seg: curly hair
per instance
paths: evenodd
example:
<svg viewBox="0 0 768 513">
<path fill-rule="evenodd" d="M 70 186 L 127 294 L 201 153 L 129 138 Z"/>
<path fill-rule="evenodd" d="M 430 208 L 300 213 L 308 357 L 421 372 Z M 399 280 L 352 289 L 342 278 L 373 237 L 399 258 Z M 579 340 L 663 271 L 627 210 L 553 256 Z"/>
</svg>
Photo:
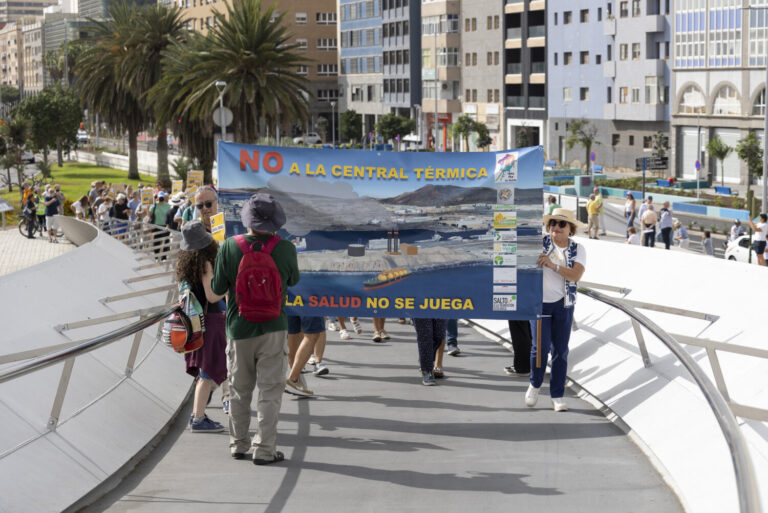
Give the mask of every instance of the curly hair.
<svg viewBox="0 0 768 513">
<path fill-rule="evenodd" d="M 205 261 L 210 262 L 212 266 L 214 265 L 218 249 L 218 243 L 214 241 L 208 246 L 200 250 L 184 251 L 186 250 L 179 250 L 179 255 L 176 267 L 176 272 L 175 277 L 178 282 L 184 280 L 193 285 L 202 285 L 201 279 L 205 269 Z"/>
</svg>

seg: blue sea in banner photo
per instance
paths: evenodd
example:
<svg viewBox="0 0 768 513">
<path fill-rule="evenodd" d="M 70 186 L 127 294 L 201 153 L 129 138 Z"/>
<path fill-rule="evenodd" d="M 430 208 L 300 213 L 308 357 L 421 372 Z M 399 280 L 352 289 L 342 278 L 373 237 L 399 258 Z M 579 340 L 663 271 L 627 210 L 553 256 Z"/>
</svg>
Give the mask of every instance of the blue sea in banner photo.
<svg viewBox="0 0 768 513">
<path fill-rule="evenodd" d="M 445 318 L 533 319 L 539 314 L 542 295 L 540 269 L 518 270 L 518 294 L 523 290 L 533 306 L 530 310 L 510 312 L 492 312 L 492 265 L 475 265 L 415 272 L 403 280 L 382 288 L 365 291 L 362 284 L 375 273 L 329 273 L 323 272 L 303 273 L 299 284 L 289 290 L 289 305 L 296 302 L 295 296 L 300 295 L 305 308 L 290 306 L 286 309 L 291 315 L 383 317 L 391 318 L 408 317 L 435 317 L 434 312 L 427 313 L 419 308 L 425 301 L 440 301 L 446 298 L 450 300 L 461 300 L 468 297 L 467 291 L 473 290 L 475 297 L 485 298 L 486 304 L 472 304 L 472 309 L 445 309 Z M 389 307 L 372 309 L 367 308 L 368 298 L 386 298 Z M 408 309 L 395 307 L 398 297 L 403 305 L 408 297 L 413 299 L 413 308 Z M 328 306 L 318 306 L 307 308 L 312 300 L 319 305 L 323 296 Z M 353 307 L 356 300 L 360 303 L 360 308 Z M 478 286 L 488 290 L 479 291 Z M 333 292 L 329 297 L 328 293 L 331 288 Z M 463 307 L 469 306 L 462 302 Z"/>
</svg>

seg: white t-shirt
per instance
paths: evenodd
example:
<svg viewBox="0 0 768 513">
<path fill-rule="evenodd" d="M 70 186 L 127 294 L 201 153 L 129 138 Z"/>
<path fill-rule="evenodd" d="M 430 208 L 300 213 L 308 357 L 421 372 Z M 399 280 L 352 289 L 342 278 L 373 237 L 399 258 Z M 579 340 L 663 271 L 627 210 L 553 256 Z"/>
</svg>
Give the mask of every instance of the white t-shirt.
<svg viewBox="0 0 768 513">
<path fill-rule="evenodd" d="M 628 214 L 632 211 L 633 204 L 633 200 L 627 200 L 625 203 L 625 213 Z"/>
<path fill-rule="evenodd" d="M 106 201 L 100 205 L 98 211 L 98 215 L 99 221 L 106 222 L 110 221 L 110 210 L 112 205 L 107 206 Z"/>
<path fill-rule="evenodd" d="M 71 205 L 72 210 L 75 212 L 76 216 L 79 215 L 83 215 L 81 216 L 85 217 L 85 212 L 80 201 L 77 201 Z"/>
<path fill-rule="evenodd" d="M 635 233 L 631 235 L 630 235 L 628 239 L 627 240 L 628 243 L 632 245 L 640 245 L 641 243 L 641 239 L 639 234 Z"/>
<path fill-rule="evenodd" d="M 543 303 L 553 303 L 558 301 L 565 296 L 565 279 L 553 270 L 545 267 L 543 270 Z M 554 248 L 549 257 L 553 263 L 562 267 L 565 266 L 565 258 L 564 253 L 566 248 L 560 248 L 553 243 Z M 575 259 L 575 263 L 579 263 L 586 268 L 586 255 L 584 246 L 577 244 L 577 255 Z"/>
<path fill-rule="evenodd" d="M 757 223 L 757 227 L 758 229 L 755 234 L 754 241 L 766 241 L 766 236 L 768 233 L 768 223 Z"/>
</svg>

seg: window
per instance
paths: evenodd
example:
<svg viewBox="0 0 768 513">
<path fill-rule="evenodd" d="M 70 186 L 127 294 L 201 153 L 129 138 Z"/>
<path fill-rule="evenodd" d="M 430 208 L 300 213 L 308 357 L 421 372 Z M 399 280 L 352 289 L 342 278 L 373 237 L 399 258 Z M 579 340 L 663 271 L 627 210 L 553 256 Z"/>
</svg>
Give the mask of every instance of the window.
<svg viewBox="0 0 768 513">
<path fill-rule="evenodd" d="M 659 81 L 657 76 L 645 76 L 645 103 L 647 104 L 654 105 L 662 102 L 660 97 L 663 97 L 663 90 L 664 89 L 660 90 L 659 85 Z"/>
<path fill-rule="evenodd" d="M 646 149 L 652 149 L 653 147 L 653 143 L 652 136 L 643 136 L 643 148 Z"/>
<path fill-rule="evenodd" d="M 684 91 L 682 97 L 682 101 L 678 108 L 678 112 L 682 114 L 702 114 L 706 113 L 706 105 L 705 98 L 701 90 L 693 85 L 689 85 Z"/>
<path fill-rule="evenodd" d="M 422 35 L 433 35 L 437 30 L 437 33 L 458 33 L 460 27 L 458 14 L 449 14 L 445 15 L 422 17 Z M 469 25 L 467 22 L 467 28 Z"/>
<path fill-rule="evenodd" d="M 580 52 L 580 64 L 585 65 L 585 64 L 589 64 L 589 52 L 587 51 L 584 51 Z"/>
<path fill-rule="evenodd" d="M 337 19 L 336 12 L 317 12 L 316 15 L 316 23 L 320 25 L 331 25 L 336 24 Z"/>
<path fill-rule="evenodd" d="M 639 60 L 640 58 L 640 43 L 632 43 L 632 60 Z"/>
<path fill-rule="evenodd" d="M 495 103 L 499 103 L 500 101 L 500 91 L 499 89 L 495 89 L 494 92 L 494 101 Z"/>
<path fill-rule="evenodd" d="M 487 65 L 492 65 L 493 61 L 493 53 L 491 52 L 487 52 Z"/>
<path fill-rule="evenodd" d="M 715 98 L 713 109 L 713 115 L 737 116 L 741 114 L 740 103 L 740 98 L 738 93 L 735 88 L 727 85 L 719 89 Z"/>
<path fill-rule="evenodd" d="M 492 16 L 488 16 L 487 19 L 487 30 L 491 30 L 493 27 L 493 18 Z"/>
<path fill-rule="evenodd" d="M 472 55 L 472 65 L 475 66 L 477 65 L 477 53 L 473 52 Z"/>
<path fill-rule="evenodd" d="M 338 74 L 338 64 L 317 64 L 317 72 L 318 76 L 334 76 Z"/>
<path fill-rule="evenodd" d="M 612 45 L 608 44 L 606 48 L 606 59 L 608 62 L 612 61 Z"/>
<path fill-rule="evenodd" d="M 296 42 L 298 46 L 298 49 L 303 50 L 307 50 L 308 46 L 308 43 L 306 39 L 296 39 Z"/>
<path fill-rule="evenodd" d="M 628 44 L 620 44 L 620 60 L 627 60 L 628 56 Z"/>
<path fill-rule="evenodd" d="M 563 90 L 563 101 L 568 102 L 572 101 L 571 92 L 571 88 L 569 87 L 564 87 Z"/>
<path fill-rule="evenodd" d="M 333 51 L 337 50 L 337 40 L 334 38 L 318 38 L 317 41 L 317 49 L 321 51 Z"/>
<path fill-rule="evenodd" d="M 300 65 L 297 69 L 297 74 L 302 76 L 306 76 L 308 73 L 308 66 L 304 65 Z"/>
<path fill-rule="evenodd" d="M 620 144 L 620 134 L 612 134 L 612 146 L 616 146 Z"/>
<path fill-rule="evenodd" d="M 619 90 L 620 91 L 620 95 L 619 102 L 622 104 L 626 104 L 628 101 L 628 88 L 626 87 L 620 87 Z"/>
<path fill-rule="evenodd" d="M 554 56 L 554 65 L 557 66 L 558 64 L 558 55 L 555 51 Z"/>
<path fill-rule="evenodd" d="M 564 65 L 570 65 L 572 62 L 572 53 L 570 52 L 564 52 L 563 57 L 563 61 Z"/>
<path fill-rule="evenodd" d="M 558 23 L 558 14 L 556 11 L 554 14 L 554 25 L 557 25 Z"/>
<path fill-rule="evenodd" d="M 635 88 L 633 87 L 631 91 L 632 97 L 632 104 L 636 104 L 640 103 L 640 88 Z"/>
<path fill-rule="evenodd" d="M 629 10 L 628 1 L 621 1 L 620 4 L 619 11 L 619 15 L 621 18 L 625 18 L 629 16 Z"/>
<path fill-rule="evenodd" d="M 766 107 L 765 96 L 766 89 L 764 87 L 756 98 L 752 110 L 752 116 L 764 116 L 766 111 Z"/>
<path fill-rule="evenodd" d="M 610 104 L 611 102 L 612 104 L 612 88 L 611 86 L 607 86 L 606 95 L 606 103 Z"/>
<path fill-rule="evenodd" d="M 641 15 L 641 13 L 640 0 L 632 0 L 632 15 L 633 17 L 637 17 Z"/>
<path fill-rule="evenodd" d="M 470 89 L 466 89 L 465 92 L 465 101 L 467 101 L 468 102 L 471 97 L 471 91 Z"/>
<path fill-rule="evenodd" d="M 438 48 L 438 66 L 460 66 L 460 56 L 458 48 Z"/>
<path fill-rule="evenodd" d="M 431 50 L 429 49 L 423 49 L 422 54 L 422 68 L 428 68 L 432 67 L 431 62 Z"/>
<path fill-rule="evenodd" d="M 469 32 L 470 30 L 470 24 L 471 22 L 469 18 L 466 18 L 465 21 L 465 32 Z"/>
<path fill-rule="evenodd" d="M 500 16 L 496 15 L 494 15 L 494 29 L 498 29 L 500 25 Z"/>
<path fill-rule="evenodd" d="M 493 100 L 493 91 L 492 89 L 488 89 L 487 92 L 487 98 L 486 102 L 490 104 Z"/>
<path fill-rule="evenodd" d="M 583 88 L 580 88 L 580 100 L 583 101 L 588 101 L 589 99 L 589 88 L 585 87 L 581 87 Z"/>
<path fill-rule="evenodd" d="M 589 10 L 587 9 L 582 9 L 580 12 L 580 23 L 588 23 L 589 21 Z"/>
<path fill-rule="evenodd" d="M 477 29 L 477 20 L 476 18 L 472 18 L 472 31 L 476 31 Z"/>
<path fill-rule="evenodd" d="M 634 146 L 634 137 L 633 135 L 629 135 L 628 140 L 629 140 L 628 144 L 631 146 Z"/>
<path fill-rule="evenodd" d="M 500 60 L 499 59 L 500 53 L 497 51 L 494 52 L 493 60 L 493 64 L 495 65 L 499 65 Z"/>
<path fill-rule="evenodd" d="M 565 24 L 566 25 L 571 23 L 571 19 L 572 15 L 571 11 L 564 11 L 563 14 L 563 24 Z"/>
<path fill-rule="evenodd" d="M 305 13 L 298 13 L 298 11 L 295 15 L 295 20 L 296 24 L 306 24 L 307 22 L 307 14 Z"/>
<path fill-rule="evenodd" d="M 595 56 L 595 64 L 600 65 L 602 62 L 601 54 L 600 56 L 599 54 Z"/>
<path fill-rule="evenodd" d="M 597 21 L 602 21 L 602 7 L 598 7 L 597 10 Z"/>
</svg>

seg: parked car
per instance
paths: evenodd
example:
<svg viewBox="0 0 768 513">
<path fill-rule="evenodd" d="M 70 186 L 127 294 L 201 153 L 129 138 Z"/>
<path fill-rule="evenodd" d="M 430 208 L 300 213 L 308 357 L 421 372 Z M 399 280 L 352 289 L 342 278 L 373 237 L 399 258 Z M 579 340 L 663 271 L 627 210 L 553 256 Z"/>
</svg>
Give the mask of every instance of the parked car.
<svg viewBox="0 0 768 513">
<path fill-rule="evenodd" d="M 77 141 L 79 145 L 84 145 L 88 143 L 89 141 L 89 136 L 87 132 L 83 130 L 78 130 L 77 135 Z"/>
<path fill-rule="evenodd" d="M 318 144 L 322 143 L 322 138 L 315 132 L 309 132 L 303 136 L 293 137 L 293 144 Z"/>
<path fill-rule="evenodd" d="M 729 261 L 734 261 L 748 263 L 750 251 L 752 255 L 752 263 L 756 264 L 757 260 L 756 253 L 751 249 L 750 239 L 749 235 L 743 235 L 728 244 L 725 251 L 724 258 Z"/>
<path fill-rule="evenodd" d="M 28 164 L 34 164 L 35 162 L 35 157 L 33 152 L 25 149 L 23 149 L 22 152 L 21 157 L 21 161 Z"/>
</svg>

